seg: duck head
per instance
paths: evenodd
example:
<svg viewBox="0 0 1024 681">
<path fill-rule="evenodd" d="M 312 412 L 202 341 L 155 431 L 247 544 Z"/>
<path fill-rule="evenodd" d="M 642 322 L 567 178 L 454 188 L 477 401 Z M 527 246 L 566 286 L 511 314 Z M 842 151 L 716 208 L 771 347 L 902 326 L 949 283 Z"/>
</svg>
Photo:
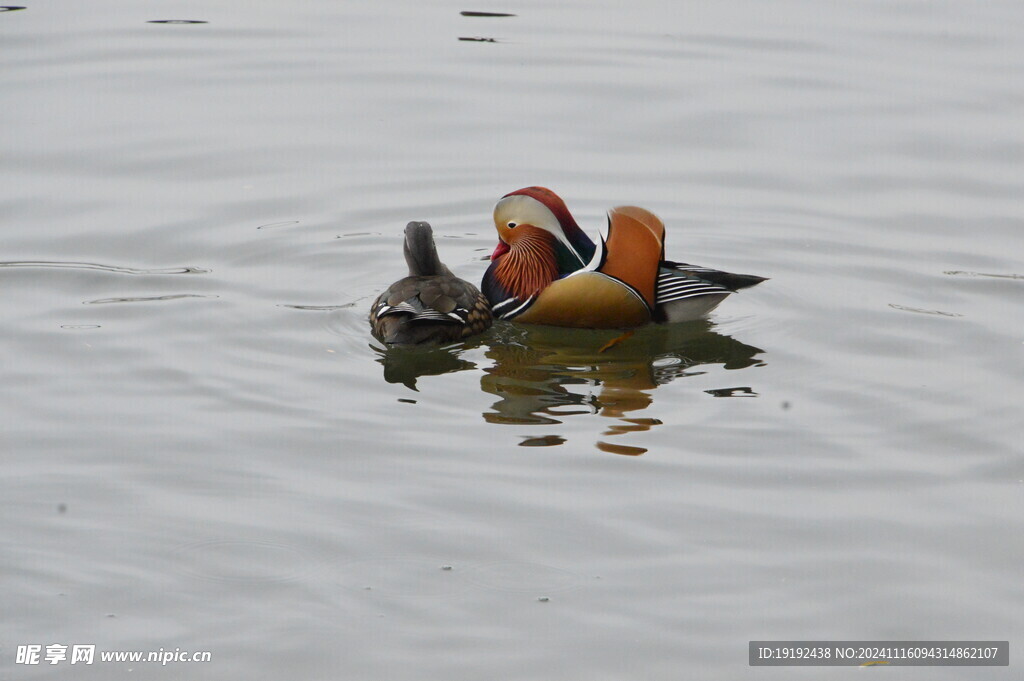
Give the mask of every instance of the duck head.
<svg viewBox="0 0 1024 681">
<path fill-rule="evenodd" d="M 519 239 L 521 233 L 540 230 L 550 235 L 553 253 L 560 275 L 564 276 L 585 266 L 593 255 L 595 247 L 593 243 L 579 227 L 562 199 L 549 189 L 536 186 L 520 189 L 505 195 L 495 206 L 493 215 L 500 242 L 492 255 L 492 260 L 496 260 L 510 250 Z"/>
<path fill-rule="evenodd" d="M 584 267 L 594 254 L 595 246 L 579 227 L 561 198 L 549 189 L 541 187 L 528 187 L 509 193 L 500 199 L 494 209 L 494 221 L 500 240 L 491 257 L 491 263 L 484 275 L 481 288 L 494 308 L 496 316 L 508 318 L 522 311 L 536 295 L 554 281 Z"/>
<path fill-rule="evenodd" d="M 420 221 L 414 221 L 408 223 L 404 233 L 404 242 L 403 251 L 409 270 L 409 276 L 454 276 L 440 260 L 436 248 L 432 233 L 432 229 L 428 222 Z"/>
</svg>

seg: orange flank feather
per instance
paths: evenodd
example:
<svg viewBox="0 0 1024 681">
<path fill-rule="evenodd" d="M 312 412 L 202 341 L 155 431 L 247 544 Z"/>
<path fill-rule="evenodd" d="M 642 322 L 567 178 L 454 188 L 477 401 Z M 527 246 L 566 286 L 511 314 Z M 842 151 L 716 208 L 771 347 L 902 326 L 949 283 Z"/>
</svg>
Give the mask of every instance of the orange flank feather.
<svg viewBox="0 0 1024 681">
<path fill-rule="evenodd" d="M 640 294 L 650 309 L 654 310 L 659 264 L 662 259 L 664 234 L 664 225 L 656 216 L 644 209 L 632 206 L 613 208 L 608 214 L 609 221 L 604 260 L 598 271 L 626 283 Z"/>
<path fill-rule="evenodd" d="M 506 232 L 510 251 L 502 256 L 497 266 L 495 274 L 504 287 L 517 298 L 525 300 L 538 293 L 555 280 L 559 273 L 554 253 L 555 237 L 549 232 L 531 225 L 522 225 Z"/>
</svg>

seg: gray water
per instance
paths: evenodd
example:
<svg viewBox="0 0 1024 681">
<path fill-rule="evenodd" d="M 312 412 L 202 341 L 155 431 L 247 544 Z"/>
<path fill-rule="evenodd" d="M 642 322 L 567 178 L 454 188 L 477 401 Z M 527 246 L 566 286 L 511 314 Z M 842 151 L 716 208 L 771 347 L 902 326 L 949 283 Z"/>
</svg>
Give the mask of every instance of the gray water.
<svg viewBox="0 0 1024 681">
<path fill-rule="evenodd" d="M 747 667 L 751 639 L 1009 639 L 1016 668 L 1022 622 L 1024 306 L 1024 7 L 1018 2 L 656 2 L 483 3 L 415 2 L 82 3 L 55 0 L 1 13 L 0 279 L 3 295 L 0 502 L 0 679 L 778 679 L 844 676 L 852 670 Z M 729 299 L 705 322 L 646 329 L 600 353 L 615 334 L 503 326 L 467 346 L 427 353 L 383 353 L 370 338 L 365 315 L 375 294 L 402 275 L 401 232 L 409 219 L 432 222 L 442 257 L 458 275 L 478 282 L 496 240 L 489 209 L 502 194 L 533 183 L 554 188 L 593 235 L 611 205 L 641 204 L 665 219 L 670 258 L 771 279 Z M 206 663 L 16 664 L 17 645 L 54 643 L 117 650 L 210 651 Z M 1008 678 L 1009 671 L 904 668 L 899 679 Z M 508 12 L 516 17 L 464 17 L 461 10 Z"/>
</svg>

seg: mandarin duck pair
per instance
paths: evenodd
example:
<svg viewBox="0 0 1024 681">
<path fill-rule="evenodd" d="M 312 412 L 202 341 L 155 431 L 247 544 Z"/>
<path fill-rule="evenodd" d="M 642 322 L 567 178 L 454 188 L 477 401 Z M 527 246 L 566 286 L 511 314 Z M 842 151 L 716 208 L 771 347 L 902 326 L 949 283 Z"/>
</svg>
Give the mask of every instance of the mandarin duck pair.
<svg viewBox="0 0 1024 681">
<path fill-rule="evenodd" d="M 482 294 L 472 285 L 456 277 L 438 260 L 429 225 L 411 222 L 406 231 L 405 249 L 410 275 L 383 292 L 370 310 L 374 334 L 389 345 L 459 340 L 489 328 L 492 317 L 519 322 L 581 328 L 634 328 L 651 322 L 668 323 L 694 320 L 710 312 L 730 294 L 764 281 L 765 277 L 732 273 L 664 260 L 664 224 L 652 212 L 631 205 L 610 209 L 606 233 L 595 243 L 580 229 L 562 199 L 544 187 L 529 187 L 506 194 L 494 207 L 494 222 L 500 239 L 482 280 Z"/>
</svg>

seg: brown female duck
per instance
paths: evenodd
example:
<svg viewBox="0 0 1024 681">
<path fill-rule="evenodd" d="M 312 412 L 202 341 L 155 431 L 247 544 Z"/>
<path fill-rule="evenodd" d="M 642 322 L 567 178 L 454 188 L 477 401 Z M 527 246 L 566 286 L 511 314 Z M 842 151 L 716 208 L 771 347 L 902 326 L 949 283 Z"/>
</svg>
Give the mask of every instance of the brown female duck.
<svg viewBox="0 0 1024 681">
<path fill-rule="evenodd" d="M 433 238 L 431 226 L 426 221 L 409 222 L 405 230 L 404 252 L 410 275 L 393 284 L 376 299 L 371 308 L 370 319 L 373 335 L 387 345 L 414 345 L 458 341 L 487 330 L 492 324 L 491 308 L 487 300 L 475 286 L 455 276 L 439 259 Z"/>
</svg>

